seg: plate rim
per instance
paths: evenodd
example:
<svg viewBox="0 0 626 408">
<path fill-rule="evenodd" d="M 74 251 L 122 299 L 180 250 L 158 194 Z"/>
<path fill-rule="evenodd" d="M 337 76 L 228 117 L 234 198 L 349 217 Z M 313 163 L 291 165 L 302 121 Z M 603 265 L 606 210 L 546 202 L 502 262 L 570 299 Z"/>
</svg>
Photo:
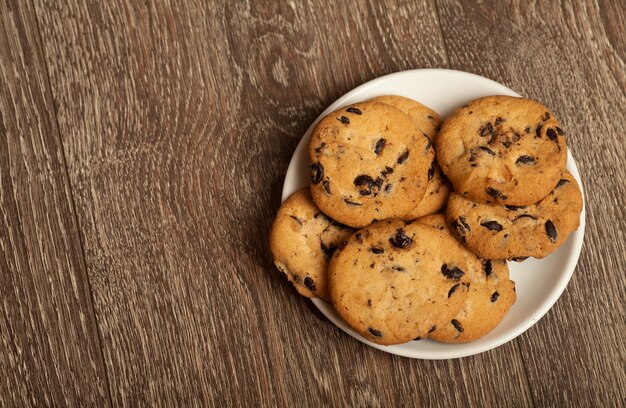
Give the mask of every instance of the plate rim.
<svg viewBox="0 0 626 408">
<path fill-rule="evenodd" d="M 327 319 L 344 332 L 359 341 L 376 349 L 392 354 L 415 359 L 434 360 L 443 360 L 460 358 L 479 354 L 494 349 L 515 339 L 532 327 L 549 312 L 560 298 L 572 277 L 581 254 L 586 226 L 586 214 L 585 195 L 579 171 L 569 147 L 566 168 L 570 171 L 578 183 L 583 201 L 583 206 L 581 211 L 579 228 L 571 234 L 568 240 L 573 240 L 573 253 L 567 259 L 562 269 L 566 271 L 558 280 L 556 287 L 544 302 L 539 310 L 508 334 L 492 342 L 479 346 L 475 349 L 455 352 L 454 348 L 455 344 L 449 344 L 450 350 L 436 352 L 430 351 L 423 353 L 417 353 L 400 349 L 390 349 L 399 345 L 385 346 L 368 341 L 355 331 L 340 318 L 329 303 L 319 298 L 311 298 L 312 302 L 324 315 Z M 469 77 L 476 81 L 482 82 L 505 89 L 517 96 L 522 96 L 510 88 L 498 82 L 477 74 L 451 69 L 427 68 L 400 71 L 388 74 L 375 78 L 356 87 L 341 96 L 326 108 L 311 124 L 303 134 L 291 157 L 284 179 L 281 197 L 281 203 L 286 200 L 293 190 L 287 187 L 298 165 L 297 155 L 319 121 L 329 113 L 339 108 L 348 100 L 353 98 L 375 86 L 399 76 L 421 75 L 430 73 L 456 75 Z"/>
</svg>

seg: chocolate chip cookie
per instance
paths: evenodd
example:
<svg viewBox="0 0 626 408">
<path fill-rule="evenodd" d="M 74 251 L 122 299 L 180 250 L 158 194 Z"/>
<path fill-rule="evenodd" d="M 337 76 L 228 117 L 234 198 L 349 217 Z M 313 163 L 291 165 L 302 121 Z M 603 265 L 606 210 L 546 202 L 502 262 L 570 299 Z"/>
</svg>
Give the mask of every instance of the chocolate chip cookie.
<svg viewBox="0 0 626 408">
<path fill-rule="evenodd" d="M 468 270 L 469 266 L 466 254 L 457 250 L 460 245 L 451 235 L 434 227 L 417 222 L 408 224 L 398 219 L 379 222 L 358 231 L 349 238 L 346 246 L 338 249 L 329 264 L 329 294 L 334 307 L 342 318 L 366 339 L 379 344 L 397 344 L 424 337 L 438 327 L 451 321 L 461 308 L 467 296 Z"/>
<path fill-rule="evenodd" d="M 549 194 L 558 181 L 566 163 L 567 154 L 566 139 L 553 113 L 540 103 L 528 99 L 505 96 L 490 96 L 474 100 L 453 112 L 445 121 L 437 137 L 436 148 L 437 160 L 456 191 L 464 197 L 475 201 L 520 206 L 532 204 Z"/>
<path fill-rule="evenodd" d="M 516 300 L 515 285 L 509 278 L 507 263 L 501 260 L 482 260 L 465 248 L 462 247 L 458 250 L 464 252 L 469 259 L 468 263 L 469 285 L 467 297 L 460 311 L 448 322 L 437 327 L 433 332 L 429 334 L 428 338 L 441 342 L 450 343 L 462 343 L 472 341 L 482 337 L 495 328 L 502 320 Z M 452 235 L 446 222 L 444 215 L 437 214 L 421 218 L 416 221 L 437 227 Z"/>
<path fill-rule="evenodd" d="M 309 189 L 305 188 L 296 192 L 289 197 L 279 209 L 270 234 L 270 246 L 277 268 L 287 276 L 299 293 L 307 297 L 319 297 L 327 299 L 327 268 L 329 260 L 335 249 L 355 231 L 330 219 L 320 211 L 311 198 Z"/>
<path fill-rule="evenodd" d="M 311 161 L 310 172 L 312 197 L 317 205 L 325 214 L 342 223 L 354 227 L 363 227 L 375 221 L 404 215 L 417 205 L 425 193 L 432 156 L 431 142 L 422 133 L 408 116 L 398 109 L 386 104 L 374 102 L 363 102 L 344 107 L 328 115 L 320 121 L 313 131 L 310 139 L 309 152 Z"/>
<path fill-rule="evenodd" d="M 489 259 L 511 259 L 518 260 L 527 257 L 542 258 L 559 248 L 567 239 L 570 234 L 578 228 L 583 203 L 581 192 L 576 181 L 569 172 L 565 171 L 547 196 L 536 204 L 525 206 L 499 205 L 473 202 L 453 192 L 450 196 L 447 208 L 447 220 L 456 236 L 470 249 L 480 256 Z"/>
<path fill-rule="evenodd" d="M 396 107 L 410 117 L 423 134 L 426 137 L 434 144 L 437 134 L 441 125 L 441 120 L 439 116 L 436 112 L 424 105 L 412 99 L 395 95 L 385 95 L 370 99 L 370 101 L 384 103 Z M 450 190 L 450 185 L 446 177 L 442 174 L 439 165 L 433 162 L 428 174 L 428 182 L 425 194 L 421 201 L 408 213 L 401 217 L 408 220 L 435 213 L 445 206 Z M 432 157 L 434 161 L 434 149 L 433 147 Z"/>
</svg>

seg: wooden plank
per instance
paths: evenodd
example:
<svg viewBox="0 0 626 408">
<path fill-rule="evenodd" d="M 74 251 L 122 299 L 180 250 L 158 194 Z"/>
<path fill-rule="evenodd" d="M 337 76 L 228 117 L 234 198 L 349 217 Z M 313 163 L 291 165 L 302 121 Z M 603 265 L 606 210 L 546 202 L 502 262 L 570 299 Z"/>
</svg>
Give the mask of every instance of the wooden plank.
<svg viewBox="0 0 626 408">
<path fill-rule="evenodd" d="M 511 346 L 472 360 L 466 371 L 458 360 L 438 362 L 408 360 L 371 349 L 343 334 L 295 292 L 273 266 L 266 240 L 279 201 L 283 177 L 294 148 L 311 121 L 332 101 L 356 85 L 383 74 L 411 68 L 446 66 L 446 60 L 434 5 L 405 2 L 393 6 L 377 3 L 269 2 L 161 2 L 150 4 L 119 0 L 88 5 L 75 2 L 36 2 L 71 181 L 75 192 L 81 231 L 85 238 L 85 250 L 114 404 L 197 403 L 314 406 L 325 404 L 344 406 L 419 405 L 468 406 L 467 386 L 482 386 L 488 392 L 497 382 L 523 384 L 507 388 L 518 402 L 526 400 L 525 380 L 518 352 Z M 500 380 L 489 379 L 484 364 L 494 364 Z"/>
<path fill-rule="evenodd" d="M 33 9 L 28 2 L 0 2 L 0 289 L 2 293 L 0 311 L 0 406 L 107 406 L 109 401 L 104 364 L 101 353 L 78 231 L 53 107 Z"/>
<path fill-rule="evenodd" d="M 555 111 L 568 133 L 568 143 L 581 172 L 586 194 L 587 226 L 582 255 L 572 281 L 556 305 L 537 325 L 521 336 L 519 342 L 527 371 L 534 403 L 541 406 L 614 406 L 626 401 L 624 304 L 626 289 L 622 271 L 626 270 L 626 245 L 623 234 L 626 229 L 624 202 L 626 173 L 624 165 L 626 124 L 623 108 L 626 104 L 624 60 L 624 3 L 607 1 L 600 5 L 593 1 L 569 3 L 546 2 L 474 2 L 438 1 L 439 15 L 452 68 L 478 73 L 503 83 L 524 95 L 542 101 Z"/>
</svg>

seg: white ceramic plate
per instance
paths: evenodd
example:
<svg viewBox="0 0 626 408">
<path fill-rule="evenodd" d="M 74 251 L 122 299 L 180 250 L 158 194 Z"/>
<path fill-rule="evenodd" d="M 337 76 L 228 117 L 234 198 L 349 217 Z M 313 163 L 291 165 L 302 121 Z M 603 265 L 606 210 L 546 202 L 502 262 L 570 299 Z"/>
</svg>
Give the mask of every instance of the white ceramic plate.
<svg viewBox="0 0 626 408">
<path fill-rule="evenodd" d="M 516 282 L 517 300 L 501 323 L 486 336 L 473 342 L 462 344 L 442 344 L 430 340 L 412 341 L 401 345 L 383 346 L 372 343 L 366 340 L 348 326 L 334 310 L 331 305 L 320 299 L 312 299 L 314 303 L 328 319 L 344 331 L 360 341 L 383 351 L 407 357 L 426 359 L 448 359 L 472 355 L 492 349 L 513 339 L 531 327 L 550 309 L 560 296 L 570 279 L 576 266 L 582 246 L 585 227 L 585 209 L 583 206 L 579 228 L 558 251 L 541 260 L 531 258 L 521 263 L 509 262 L 511 280 Z M 294 152 L 286 176 L 282 193 L 283 201 L 295 191 L 309 184 L 308 167 L 309 161 L 307 148 L 311 132 L 321 118 L 342 106 L 366 100 L 379 95 L 394 94 L 409 97 L 431 107 L 444 118 L 454 109 L 476 98 L 489 95 L 519 95 L 503 85 L 480 76 L 458 71 L 439 69 L 425 69 L 400 72 L 381 77 L 361 85 L 340 98 L 327 108 L 308 129 Z M 583 189 L 580 176 L 572 155 L 569 151 L 567 167 Z"/>
</svg>

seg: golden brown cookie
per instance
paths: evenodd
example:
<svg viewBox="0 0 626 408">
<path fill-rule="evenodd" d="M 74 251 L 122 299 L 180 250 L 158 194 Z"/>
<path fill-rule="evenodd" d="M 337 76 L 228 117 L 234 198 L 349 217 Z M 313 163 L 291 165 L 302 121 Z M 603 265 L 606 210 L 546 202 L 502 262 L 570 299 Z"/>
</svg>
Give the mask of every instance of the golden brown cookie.
<svg viewBox="0 0 626 408">
<path fill-rule="evenodd" d="M 418 337 L 425 337 L 431 330 L 450 321 L 460 309 L 467 295 L 468 261 L 464 253 L 457 250 L 460 245 L 451 235 L 431 226 L 415 222 L 407 225 L 404 221 L 396 219 L 378 222 L 355 233 L 349 238 L 346 246 L 337 250 L 329 266 L 329 294 L 334 307 L 342 318 L 365 338 L 376 343 L 386 345 L 403 343 Z"/>
<path fill-rule="evenodd" d="M 492 259 L 517 259 L 528 257 L 542 258 L 558 249 L 567 239 L 570 234 L 578 228 L 583 203 L 581 192 L 576 181 L 569 172 L 565 171 L 551 192 L 538 203 L 527 206 L 504 206 L 492 204 L 482 204 L 471 201 L 454 192 L 450 196 L 446 211 L 448 222 L 457 237 L 470 249 L 483 258 Z"/>
<path fill-rule="evenodd" d="M 462 307 L 452 320 L 437 327 L 433 332 L 429 334 L 428 338 L 441 342 L 450 343 L 462 343 L 472 341 L 482 337 L 495 328 L 502 320 L 516 300 L 515 285 L 509 278 L 507 263 L 503 261 L 482 260 L 465 248 L 461 247 L 457 250 L 464 252 L 472 261 L 468 262 L 469 286 L 467 297 Z M 421 218 L 416 221 L 437 227 L 448 234 L 452 234 L 446 222 L 444 215 L 437 214 Z"/>
<path fill-rule="evenodd" d="M 436 148 L 437 160 L 456 191 L 464 197 L 476 201 L 520 206 L 535 203 L 547 195 L 555 186 L 565 168 L 567 153 L 565 136 L 552 112 L 540 103 L 528 99 L 505 96 L 490 96 L 474 100 L 451 114 L 445 121 L 437 137 Z"/>
<path fill-rule="evenodd" d="M 387 104 L 397 108 L 409 116 L 426 137 L 434 144 L 441 122 L 439 115 L 434 111 L 426 106 L 412 99 L 395 95 L 384 95 L 369 100 L 372 102 L 378 102 Z M 409 220 L 435 213 L 445 206 L 450 190 L 450 186 L 446 177 L 444 177 L 438 164 L 433 163 L 428 173 L 428 182 L 425 194 L 420 202 L 409 213 L 402 216 L 403 219 Z"/>
<path fill-rule="evenodd" d="M 430 142 L 407 115 L 390 105 L 372 102 L 363 102 L 344 107 L 330 114 L 320 121 L 312 132 L 309 148 L 310 160 L 311 191 L 314 201 L 323 212 L 335 220 L 353 227 L 363 227 L 377 220 L 402 216 L 418 204 L 425 192 L 433 154 Z"/>
<path fill-rule="evenodd" d="M 333 221 L 323 214 L 312 201 L 309 189 L 305 188 L 294 193 L 284 202 L 278 211 L 270 236 L 270 246 L 277 268 L 286 275 L 301 295 L 308 297 L 319 297 L 327 299 L 327 270 L 328 262 L 334 251 L 354 230 Z"/>
</svg>

